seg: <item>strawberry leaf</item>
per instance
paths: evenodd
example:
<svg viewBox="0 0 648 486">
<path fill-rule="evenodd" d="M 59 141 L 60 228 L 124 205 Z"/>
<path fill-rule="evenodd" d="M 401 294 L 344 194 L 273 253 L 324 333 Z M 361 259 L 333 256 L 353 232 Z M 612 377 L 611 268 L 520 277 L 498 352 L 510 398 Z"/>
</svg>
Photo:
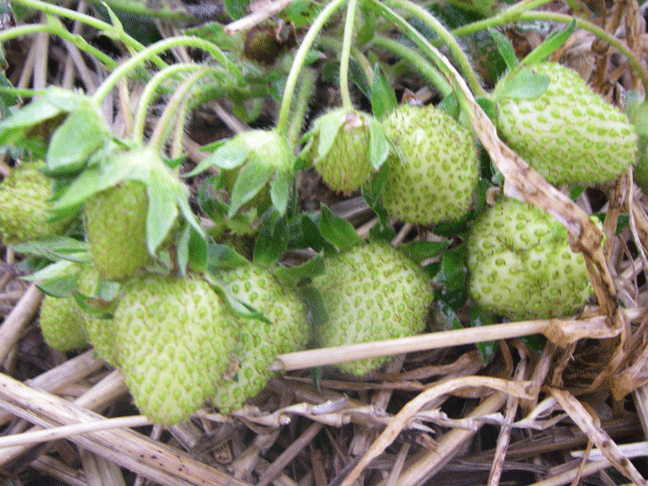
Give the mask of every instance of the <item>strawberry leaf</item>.
<svg viewBox="0 0 648 486">
<path fill-rule="evenodd" d="M 500 32 L 492 28 L 488 30 L 495 41 L 498 50 L 505 62 L 509 70 L 513 70 L 517 66 L 518 62 L 514 47 L 509 39 L 505 35 Z"/>
<path fill-rule="evenodd" d="M 265 216 L 255 243 L 253 254 L 253 262 L 261 266 L 267 267 L 277 260 L 286 249 L 288 241 L 288 227 L 286 219 L 282 217 L 276 212 L 268 212 Z"/>
<path fill-rule="evenodd" d="M 319 256 L 313 258 L 301 265 L 290 267 L 281 266 L 273 272 L 282 285 L 286 287 L 296 287 L 303 281 L 310 278 L 323 274 L 325 269 L 325 262 L 323 257 Z"/>
</svg>

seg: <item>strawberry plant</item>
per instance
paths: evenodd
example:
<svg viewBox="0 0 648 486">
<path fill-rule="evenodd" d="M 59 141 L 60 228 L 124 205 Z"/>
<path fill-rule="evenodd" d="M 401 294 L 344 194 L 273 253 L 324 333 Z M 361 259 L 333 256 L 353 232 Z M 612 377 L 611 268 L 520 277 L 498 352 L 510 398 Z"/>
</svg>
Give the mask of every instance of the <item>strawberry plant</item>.
<svg viewBox="0 0 648 486">
<path fill-rule="evenodd" d="M 540 470 L 559 453 L 503 473 L 506 448 L 520 445 L 516 428 L 561 427 L 572 436 L 576 427 L 628 481 L 642 482 L 637 468 L 589 411 L 604 409 L 621 421 L 648 407 L 638 390 L 644 385 L 648 203 L 646 197 L 646 45 L 641 21 L 646 9 L 639 2 L 549 2 L 365 0 L 258 2 L 68 2 L 63 6 L 41 0 L 0 1 L 0 222 L 7 283 L 18 273 L 33 285 L 0 327 L 0 408 L 45 428 L 96 420 L 52 396 L 58 393 L 109 417 L 126 412 L 134 425 L 154 425 L 148 441 L 137 432 L 77 431 L 83 454 L 60 470 L 84 463 L 85 473 L 69 481 L 96 482 L 95 469 L 121 484 L 120 469 L 89 458 L 95 453 L 157 484 L 270 484 L 276 480 L 298 484 L 443 484 L 450 460 L 487 443 L 467 443 L 485 422 L 501 428 L 489 477 L 472 470 L 469 482 L 527 484 L 555 469 Z M 94 367 L 72 386 L 66 366 L 58 383 L 34 379 L 30 396 L 46 397 L 33 407 L 21 384 L 4 378 L 31 378 L 43 359 L 22 359 L 33 339 L 45 340 L 56 363 L 90 346 L 112 373 Z M 49 455 L 18 470 L 48 467 L 71 454 Z M 3 465 L 18 457 L 35 457 L 9 444 Z M 28 332 L 29 317 L 38 311 L 41 333 Z M 226 456 L 222 469 L 210 466 L 215 448 Z M 42 440 L 43 434 L 12 437 L 10 428 L 3 440 Z M 111 389 L 76 397 L 98 381 Z M 603 460 L 573 470 L 569 482 Z M 620 402 L 634 393 L 634 411 Z M 14 285 L 2 301 L 12 303 Z"/>
</svg>

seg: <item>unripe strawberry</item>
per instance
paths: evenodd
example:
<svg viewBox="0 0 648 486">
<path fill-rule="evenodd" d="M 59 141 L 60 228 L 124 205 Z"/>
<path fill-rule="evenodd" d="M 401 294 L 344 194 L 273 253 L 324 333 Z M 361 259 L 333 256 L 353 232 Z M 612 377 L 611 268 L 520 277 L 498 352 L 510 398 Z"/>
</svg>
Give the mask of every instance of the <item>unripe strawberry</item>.
<svg viewBox="0 0 648 486">
<path fill-rule="evenodd" d="M 45 168 L 45 162 L 39 161 L 37 162 L 28 162 L 13 169 L 0 185 L 0 233 L 5 244 L 12 245 L 30 240 L 37 239 L 62 232 L 69 222 L 68 220 L 49 222 L 51 206 L 49 200 L 52 196 L 51 189 L 51 180 L 40 171 Z"/>
<path fill-rule="evenodd" d="M 387 135 L 400 150 L 404 159 L 392 153 L 387 160 L 389 173 L 382 194 L 382 201 L 388 213 L 406 222 L 414 224 L 429 224 L 458 219 L 469 209 L 479 177 L 479 165 L 471 133 L 462 127 L 447 113 L 431 105 L 417 107 L 405 104 L 390 113 L 383 122 Z"/>
<path fill-rule="evenodd" d="M 313 129 L 313 135 L 306 149 L 307 156 L 312 162 L 315 168 L 329 187 L 335 191 L 347 193 L 354 191 L 367 182 L 375 170 L 370 161 L 370 129 L 369 116 L 363 113 L 339 108 L 324 115 L 316 120 Z"/>
<path fill-rule="evenodd" d="M 148 206 L 148 198 L 145 184 L 138 181 L 131 180 L 96 194 L 86 200 L 84 214 L 85 227 L 94 266 L 101 275 L 110 280 L 120 280 L 126 278 L 149 261 L 149 255 L 146 245 L 146 222 Z"/>
<path fill-rule="evenodd" d="M 432 289 L 422 268 L 402 253 L 387 244 L 376 242 L 357 246 L 328 260 L 325 273 L 313 279 L 313 286 L 320 291 L 329 316 L 328 322 L 315 328 L 316 343 L 323 347 L 327 347 L 397 338 L 414 335 L 425 329 L 429 305 L 433 299 Z M 346 363 L 337 365 L 342 372 L 364 375 L 377 369 L 389 359 L 385 357 Z"/>
<path fill-rule="evenodd" d="M 211 402 L 224 413 L 240 408 L 248 398 L 254 397 L 262 391 L 271 377 L 276 374 L 268 369 L 277 355 L 304 349 L 309 339 L 309 327 L 304 306 L 297 296 L 292 292 L 283 288 L 269 270 L 256 265 L 250 264 L 219 274 L 220 280 L 235 298 L 250 305 L 265 315 L 269 322 L 254 318 L 246 318 L 232 315 L 234 321 L 238 324 L 239 336 L 231 360 L 233 376 L 218 381 L 216 394 Z"/>
<path fill-rule="evenodd" d="M 83 314 L 72 297 L 65 297 L 59 298 L 48 295 L 45 295 L 41 304 L 40 315 L 40 325 L 43 336 L 47 344 L 53 348 L 63 352 L 86 347 L 88 344 L 88 337 L 84 327 L 85 319 Z"/>
<path fill-rule="evenodd" d="M 574 71 L 557 63 L 545 62 L 528 67 L 535 73 L 545 75 L 549 78 L 549 85 L 541 95 L 533 99 L 520 99 L 501 97 L 498 101 L 497 126 L 503 140 L 551 184 L 593 184 L 615 179 L 637 160 L 637 134 L 626 115 L 591 91 L 583 79 Z"/>
<path fill-rule="evenodd" d="M 196 279 L 150 275 L 135 278 L 124 284 L 124 293 L 115 311 L 116 341 L 119 347 L 119 363 L 127 384 L 140 411 L 155 422 L 170 425 L 186 418 L 215 393 L 214 382 L 225 370 L 235 339 L 229 320 L 222 317 L 225 309 L 219 297 L 205 281 Z"/>
<path fill-rule="evenodd" d="M 573 253 L 569 247 L 566 229 L 554 218 L 534 205 L 511 199 L 507 199 L 489 208 L 480 217 L 472 229 L 468 241 L 468 268 L 470 275 L 469 289 L 473 299 L 486 309 L 516 320 L 572 316 L 588 299 L 593 291 L 582 253 Z"/>
</svg>

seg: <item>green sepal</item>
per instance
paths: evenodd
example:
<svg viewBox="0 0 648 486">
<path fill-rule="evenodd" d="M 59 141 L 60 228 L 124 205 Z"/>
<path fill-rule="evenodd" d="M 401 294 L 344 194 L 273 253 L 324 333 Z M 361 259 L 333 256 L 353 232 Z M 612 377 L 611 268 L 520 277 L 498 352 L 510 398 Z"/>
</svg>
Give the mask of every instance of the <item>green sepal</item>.
<svg viewBox="0 0 648 486">
<path fill-rule="evenodd" d="M 534 99 L 540 96 L 547 88 L 549 84 L 549 77 L 542 74 L 535 74 L 531 69 L 525 68 L 515 70 L 515 73 L 507 78 L 502 86 L 498 91 L 496 97 L 498 99 L 510 98 L 515 99 Z"/>
<path fill-rule="evenodd" d="M 65 260 L 58 260 L 36 271 L 29 275 L 22 277 L 23 280 L 31 282 L 46 281 L 59 278 L 63 276 L 67 276 L 78 273 L 80 269 L 76 262 Z"/>
<path fill-rule="evenodd" d="M 389 82 L 382 72 L 377 63 L 374 69 L 373 81 L 371 91 L 371 98 L 372 112 L 375 118 L 380 120 L 396 108 L 398 104 L 396 96 Z"/>
<path fill-rule="evenodd" d="M 336 114 L 335 116 L 328 114 L 317 119 L 313 130 L 318 132 L 317 160 L 324 159 L 332 147 L 338 132 L 346 121 L 346 113 L 342 110 L 338 110 L 331 112 Z"/>
<path fill-rule="evenodd" d="M 16 252 L 46 258 L 53 261 L 60 260 L 67 260 L 82 263 L 86 262 L 90 260 L 89 247 L 87 243 L 69 237 L 61 236 L 54 236 L 46 238 L 18 244 L 12 247 Z"/>
<path fill-rule="evenodd" d="M 353 226 L 347 221 L 335 215 L 326 205 L 322 205 L 321 210 L 321 216 L 319 228 L 322 235 L 325 239 L 336 247 L 342 252 L 348 250 L 353 246 L 362 242 L 362 240 L 357 234 Z"/>
<path fill-rule="evenodd" d="M 189 224 L 186 224 L 178 239 L 177 250 L 177 260 L 178 266 L 182 275 L 187 276 L 189 267 L 194 273 L 201 273 L 206 270 L 207 262 L 207 243 L 204 237 L 197 233 Z"/>
<path fill-rule="evenodd" d="M 55 175 L 69 174 L 78 172 L 86 165 L 88 158 L 104 144 L 104 140 L 108 134 L 108 130 L 102 118 L 90 107 L 86 107 L 69 115 L 65 121 L 55 131 L 49 144 L 46 156 L 47 168 L 50 174 Z"/>
<path fill-rule="evenodd" d="M 265 267 L 269 266 L 276 261 L 287 248 L 288 240 L 288 225 L 287 220 L 276 212 L 266 212 L 254 246 L 253 255 L 253 262 L 258 265 Z"/>
<path fill-rule="evenodd" d="M 150 255 L 154 255 L 161 244 L 168 235 L 176 220 L 178 215 L 178 210 L 176 196 L 174 189 L 169 183 L 168 178 L 163 176 L 159 171 L 151 171 L 150 177 L 147 187 L 148 205 L 149 203 L 146 222 L 146 231 L 147 247 Z"/>
<path fill-rule="evenodd" d="M 50 120 L 62 114 L 63 110 L 53 105 L 43 98 L 28 104 L 12 115 L 0 121 L 0 146 L 4 145 L 21 146 L 28 130 L 48 120 Z"/>
<path fill-rule="evenodd" d="M 572 20 L 568 27 L 562 31 L 554 31 L 539 45 L 520 62 L 520 66 L 530 66 L 543 61 L 566 42 L 575 30 L 576 24 L 575 19 Z"/>
<path fill-rule="evenodd" d="M 208 156 L 204 159 L 192 170 L 183 176 L 186 177 L 192 177 L 205 171 L 210 167 L 215 166 L 227 170 L 236 168 L 243 164 L 248 158 L 252 148 L 242 143 L 237 143 L 238 138 L 234 137 L 225 142 L 220 141 L 214 144 L 217 148 Z M 201 148 L 206 151 L 212 145 Z"/>
<path fill-rule="evenodd" d="M 419 264 L 424 261 L 439 255 L 450 246 L 450 242 L 446 241 L 433 242 L 425 241 L 412 241 L 414 242 L 405 243 L 398 246 L 398 249 L 409 257 L 410 259 Z"/>
<path fill-rule="evenodd" d="M 323 274 L 325 270 L 325 259 L 321 256 L 317 256 L 300 265 L 291 267 L 280 266 L 273 272 L 275 276 L 284 287 L 296 287 L 305 280 Z"/>
<path fill-rule="evenodd" d="M 85 295 L 76 290 L 72 295 L 80 309 L 85 313 L 95 318 L 103 318 L 107 319 L 112 318 L 119 301 L 116 299 L 110 301 Z"/>
<path fill-rule="evenodd" d="M 38 289 L 45 294 L 54 297 L 60 298 L 71 297 L 77 285 L 78 275 L 65 275 L 53 278 L 36 285 Z"/>
<path fill-rule="evenodd" d="M 329 320 L 329 315 L 320 291 L 312 286 L 308 285 L 306 286 L 302 286 L 297 289 L 297 294 L 304 304 L 305 304 L 308 311 L 309 321 L 312 327 L 317 327 L 326 324 Z"/>
<path fill-rule="evenodd" d="M 489 31 L 495 42 L 498 50 L 509 70 L 513 70 L 517 66 L 518 62 L 514 47 L 509 38 L 500 32 L 494 29 L 490 28 Z"/>
<path fill-rule="evenodd" d="M 270 195 L 273 206 L 281 215 L 285 214 L 287 209 L 290 193 L 290 184 L 292 179 L 292 175 L 290 171 L 286 169 L 278 169 L 275 174 L 270 184 Z"/>
<path fill-rule="evenodd" d="M 370 229 L 370 237 L 374 240 L 376 239 L 390 241 L 394 238 L 396 234 L 389 222 L 389 216 L 386 210 L 380 200 L 380 195 L 386 183 L 388 175 L 388 167 L 383 165 L 378 173 L 365 184 L 362 189 L 362 195 L 369 206 L 379 218 L 379 222 Z"/>
<path fill-rule="evenodd" d="M 230 204 L 228 212 L 228 217 L 233 217 L 240 208 L 242 206 L 253 198 L 265 185 L 270 179 L 275 172 L 276 168 L 265 163 L 258 163 L 253 159 L 246 163 L 246 165 L 242 167 L 234 184 L 230 198 Z"/>
<path fill-rule="evenodd" d="M 228 304 L 231 311 L 240 316 L 248 318 L 254 318 L 262 320 L 271 324 L 271 322 L 264 314 L 248 303 L 235 297 L 229 290 L 228 286 L 219 281 L 216 274 L 209 272 L 204 275 L 206 281 L 211 285 L 214 290 L 224 297 Z"/>
<path fill-rule="evenodd" d="M 374 168 L 374 169 L 379 170 L 388 157 L 391 145 L 387 137 L 386 132 L 383 126 L 376 118 L 367 116 L 370 135 L 370 162 Z"/>
<path fill-rule="evenodd" d="M 206 268 L 207 272 L 217 275 L 219 271 L 235 269 L 241 266 L 249 265 L 250 263 L 247 259 L 228 246 L 220 244 L 210 241 L 207 246 Z"/>
</svg>

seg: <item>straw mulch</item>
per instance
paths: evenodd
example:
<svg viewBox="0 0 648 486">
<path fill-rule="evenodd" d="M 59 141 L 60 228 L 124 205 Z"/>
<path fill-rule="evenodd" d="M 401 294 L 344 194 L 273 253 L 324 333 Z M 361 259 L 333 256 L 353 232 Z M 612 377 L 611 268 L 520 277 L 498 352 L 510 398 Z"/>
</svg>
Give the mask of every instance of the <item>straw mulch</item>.
<svg viewBox="0 0 648 486">
<path fill-rule="evenodd" d="M 206 405 L 192 420 L 167 428 L 153 426 L 133 407 L 122 377 L 87 350 L 81 354 L 63 356 L 44 345 L 37 323 L 41 292 L 20 280 L 19 257 L 5 247 L 0 272 L 0 311 L 5 319 L 0 328 L 0 426 L 0 472 L 7 484 L 132 485 L 362 485 L 575 484 L 645 484 L 648 422 L 647 319 L 648 291 L 644 270 L 648 262 L 648 199 L 632 181 L 631 173 L 609 187 L 586 190 L 575 203 L 532 171 L 496 138 L 493 125 L 475 104 L 473 128 L 506 178 L 505 193 L 520 195 L 566 222 L 573 248 L 586 254 L 597 295 L 581 315 L 565 320 L 517 322 L 427 334 L 417 337 L 338 350 L 317 350 L 278 357 L 274 367 L 287 371 L 246 407 L 230 416 L 216 413 Z M 13 44 L 6 52 L 15 86 L 45 87 L 49 61 L 58 63 L 61 82 L 86 84 L 97 73 L 60 44 L 41 36 Z M 625 60 L 612 50 L 592 47 L 593 36 L 579 29 L 554 58 L 575 68 L 612 102 L 620 102 L 619 94 L 638 85 Z M 198 162 L 205 131 L 220 138 L 244 128 L 228 111 L 226 102 L 212 102 L 200 108 L 185 143 L 190 165 Z M 315 209 L 321 199 L 332 203 L 335 212 L 352 222 L 363 236 L 373 223 L 372 214 L 360 197 L 339 198 L 329 193 L 310 172 L 301 179 L 302 206 Z M 309 367 L 330 364 L 351 356 L 360 357 L 377 354 L 398 355 L 380 373 L 361 379 L 339 375 L 329 366 L 316 388 Z M 632 31 L 636 37 L 624 39 L 645 61 L 648 38 L 643 17 L 636 11 L 616 21 L 610 17 L 607 29 L 623 38 Z M 543 39 L 538 33 L 510 31 L 520 51 L 528 50 Z M 596 230 L 588 215 L 606 210 L 604 250 L 597 247 Z M 497 341 L 495 358 L 485 366 L 474 342 Z M 425 228 L 400 227 L 396 242 L 427 237 Z M 542 334 L 549 339 L 540 354 L 530 349 L 521 337 Z M 629 214 L 630 222 L 617 237 L 614 233 L 619 215 Z M 160 25 L 162 33 L 171 33 L 172 26 Z M 136 86 L 129 101 L 136 103 Z M 620 2 L 622 11 L 633 2 Z M 5 170 L 12 161 L 4 155 Z M 432 330 L 440 317 L 431 318 Z"/>
</svg>

